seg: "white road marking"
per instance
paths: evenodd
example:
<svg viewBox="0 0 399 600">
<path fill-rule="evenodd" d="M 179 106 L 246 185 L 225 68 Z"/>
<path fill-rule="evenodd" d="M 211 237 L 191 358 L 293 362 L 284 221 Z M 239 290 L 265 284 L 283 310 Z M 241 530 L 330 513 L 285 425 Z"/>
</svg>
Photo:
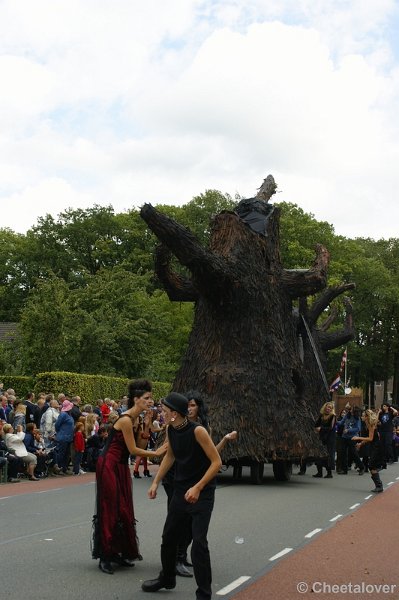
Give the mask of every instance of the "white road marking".
<svg viewBox="0 0 399 600">
<path fill-rule="evenodd" d="M 216 592 L 216 595 L 225 595 L 229 593 L 247 581 L 252 578 L 249 576 L 241 576 L 223 588 Z"/>
<path fill-rule="evenodd" d="M 343 516 L 342 514 L 339 514 L 334 517 L 330 519 L 330 522 L 333 522 L 337 520 Z"/>
<path fill-rule="evenodd" d="M 318 533 L 322 531 L 322 529 L 320 528 L 316 528 L 304 536 L 305 538 L 309 538 L 309 539 Z"/>
<path fill-rule="evenodd" d="M 269 557 L 269 561 L 273 561 L 287 554 L 293 550 L 293 548 L 285 548 L 285 549 L 271 557 L 270 559 Z"/>
<path fill-rule="evenodd" d="M 357 503 L 348 508 L 351 510 L 352 510 L 358 507 L 359 505 L 360 507 L 360 503 Z"/>
</svg>

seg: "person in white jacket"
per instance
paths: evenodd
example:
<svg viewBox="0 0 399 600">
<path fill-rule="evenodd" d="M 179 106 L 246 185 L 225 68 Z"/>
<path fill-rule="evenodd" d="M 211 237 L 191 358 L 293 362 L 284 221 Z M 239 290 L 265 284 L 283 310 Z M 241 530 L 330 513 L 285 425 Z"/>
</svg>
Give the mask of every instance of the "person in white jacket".
<svg viewBox="0 0 399 600">
<path fill-rule="evenodd" d="M 49 408 L 43 413 L 41 418 L 40 425 L 40 430 L 43 436 L 45 447 L 47 448 L 54 445 L 55 441 L 55 423 L 60 413 L 59 410 L 59 402 L 55 399 L 51 399 Z"/>
<path fill-rule="evenodd" d="M 5 424 L 3 427 L 3 431 L 5 435 L 5 442 L 7 447 L 10 451 L 14 452 L 17 457 L 21 458 L 23 462 L 27 465 L 27 470 L 30 481 L 39 481 L 39 479 L 35 477 L 34 472 L 37 462 L 37 458 L 33 453 L 28 452 L 23 441 L 25 437 L 25 433 L 20 425 L 17 428 L 16 434 L 11 424 Z"/>
</svg>

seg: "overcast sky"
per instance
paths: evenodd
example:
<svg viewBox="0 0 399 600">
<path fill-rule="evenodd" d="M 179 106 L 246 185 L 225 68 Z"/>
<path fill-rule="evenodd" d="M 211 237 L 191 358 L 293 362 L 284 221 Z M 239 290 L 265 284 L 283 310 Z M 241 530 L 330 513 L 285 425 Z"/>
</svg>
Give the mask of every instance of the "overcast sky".
<svg viewBox="0 0 399 600">
<path fill-rule="evenodd" d="M 399 0 L 55 0 L 0 0 L 0 226 L 23 233 L 49 212 L 55 217 L 66 209 L 111 204 L 118 213 L 146 203 L 181 205 L 209 189 L 252 197 L 266 175 L 272 172 L 280 188 L 275 200 L 293 202 L 334 226 L 336 233 L 351 237 L 399 237 Z"/>
</svg>

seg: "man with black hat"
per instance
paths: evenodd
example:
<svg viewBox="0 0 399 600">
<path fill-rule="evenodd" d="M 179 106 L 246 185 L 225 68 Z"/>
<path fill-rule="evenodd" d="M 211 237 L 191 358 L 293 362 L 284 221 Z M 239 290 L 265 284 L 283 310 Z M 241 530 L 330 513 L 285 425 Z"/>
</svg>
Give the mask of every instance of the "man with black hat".
<svg viewBox="0 0 399 600">
<path fill-rule="evenodd" d="M 191 518 L 193 539 L 191 555 L 197 587 L 196 594 L 197 600 L 209 600 L 212 594 L 211 587 L 211 568 L 207 537 L 207 533 L 213 508 L 216 483 L 215 478 L 221 466 L 220 456 L 208 433 L 205 428 L 187 419 L 188 411 L 188 399 L 180 393 L 172 392 L 162 401 L 165 421 L 167 428 L 168 449 L 148 493 L 150 499 L 156 498 L 158 485 L 174 463 L 175 467 L 174 493 L 170 503 L 162 535 L 161 554 L 162 570 L 156 579 L 145 581 L 142 585 L 143 591 L 154 592 L 163 588 L 172 589 L 176 584 L 175 568 L 179 535 L 183 525 Z"/>
</svg>

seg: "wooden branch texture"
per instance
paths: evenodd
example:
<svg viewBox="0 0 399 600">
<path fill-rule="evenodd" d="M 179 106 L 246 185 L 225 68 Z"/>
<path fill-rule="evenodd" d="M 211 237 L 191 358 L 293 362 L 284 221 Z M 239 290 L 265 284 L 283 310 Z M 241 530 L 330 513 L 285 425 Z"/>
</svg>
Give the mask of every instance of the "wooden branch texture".
<svg viewBox="0 0 399 600">
<path fill-rule="evenodd" d="M 171 252 L 163 245 L 159 245 L 156 249 L 155 262 L 155 272 L 159 279 L 163 285 L 168 296 L 171 301 L 188 302 L 196 301 L 198 298 L 198 292 L 190 279 L 185 278 L 171 270 L 170 267 Z"/>
<path fill-rule="evenodd" d="M 316 258 L 311 269 L 305 270 L 284 270 L 282 274 L 282 283 L 286 289 L 291 298 L 297 298 L 303 296 L 308 296 L 317 293 L 327 285 L 327 272 L 330 256 L 328 251 L 322 244 L 316 244 Z"/>
<path fill-rule="evenodd" d="M 198 390 L 209 407 L 212 430 L 216 442 L 228 431 L 235 429 L 240 433 L 237 442 L 226 445 L 223 455 L 224 460 L 247 457 L 253 460 L 293 459 L 308 456 L 321 456 L 323 450 L 314 429 L 314 419 L 326 398 L 315 366 L 316 362 L 308 341 L 304 337 L 303 344 L 306 359 L 302 362 L 298 332 L 298 313 L 293 312 L 292 298 L 303 298 L 302 309 L 307 310 L 305 298 L 326 287 L 329 252 L 321 245 L 316 246 L 316 258 L 312 267 L 304 271 L 285 271 L 281 265 L 279 229 L 280 210 L 276 206 L 267 211 L 261 232 L 255 230 L 235 212 L 220 212 L 212 222 L 209 249 L 203 248 L 192 232 L 147 204 L 141 210 L 141 216 L 164 245 L 157 251 L 156 272 L 172 300 L 196 299 L 194 321 L 187 350 L 173 384 L 173 389 L 183 393 L 190 389 Z M 191 280 L 174 273 L 170 267 L 170 252 L 191 272 Z M 321 352 L 321 343 L 313 326 L 316 343 Z"/>
</svg>

